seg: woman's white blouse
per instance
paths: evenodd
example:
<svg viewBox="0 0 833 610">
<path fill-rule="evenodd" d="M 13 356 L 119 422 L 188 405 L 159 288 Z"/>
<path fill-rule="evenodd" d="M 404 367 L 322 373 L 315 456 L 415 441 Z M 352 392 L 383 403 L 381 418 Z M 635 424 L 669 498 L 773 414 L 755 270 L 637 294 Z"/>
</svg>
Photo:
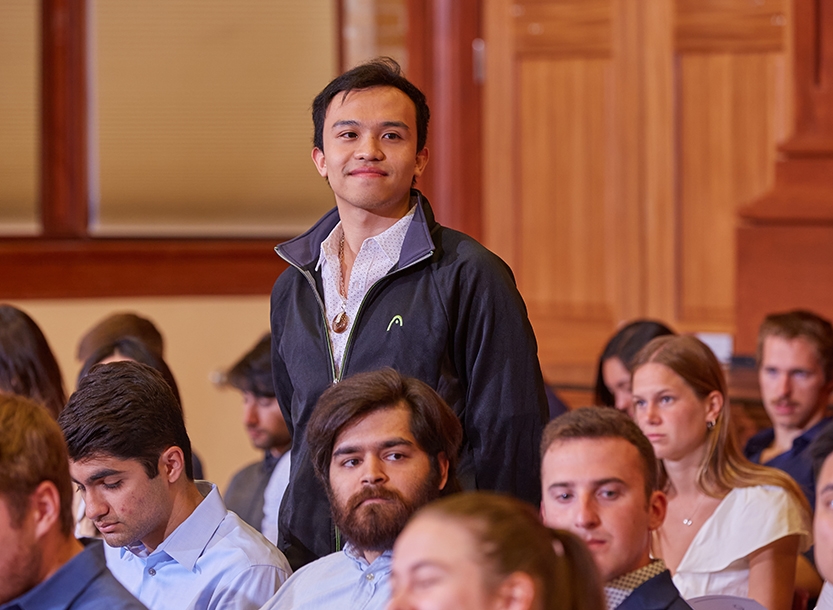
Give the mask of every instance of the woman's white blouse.
<svg viewBox="0 0 833 610">
<path fill-rule="evenodd" d="M 722 501 L 697 533 L 674 574 L 673 581 L 684 600 L 705 595 L 729 595 L 748 597 L 749 567 L 748 557 L 755 551 L 775 541 L 790 535 L 801 535 L 800 550 L 805 550 L 811 546 L 811 531 L 809 519 L 799 502 L 783 488 L 774 486 L 734 488 Z"/>
</svg>

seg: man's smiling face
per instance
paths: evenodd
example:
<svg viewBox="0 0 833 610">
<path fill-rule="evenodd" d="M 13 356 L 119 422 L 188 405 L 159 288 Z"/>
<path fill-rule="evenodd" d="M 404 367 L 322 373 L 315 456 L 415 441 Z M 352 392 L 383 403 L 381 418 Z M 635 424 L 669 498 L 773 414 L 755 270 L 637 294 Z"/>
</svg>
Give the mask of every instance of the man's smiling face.
<svg viewBox="0 0 833 610">
<path fill-rule="evenodd" d="M 338 94 L 331 101 L 325 117 L 323 133 L 323 150 L 314 147 L 312 157 L 320 175 L 327 178 L 342 214 L 350 207 L 385 216 L 402 216 L 407 210 L 412 180 L 422 174 L 428 159 L 427 147 L 417 152 L 416 106 L 405 93 L 395 87 L 377 86 Z"/>
</svg>

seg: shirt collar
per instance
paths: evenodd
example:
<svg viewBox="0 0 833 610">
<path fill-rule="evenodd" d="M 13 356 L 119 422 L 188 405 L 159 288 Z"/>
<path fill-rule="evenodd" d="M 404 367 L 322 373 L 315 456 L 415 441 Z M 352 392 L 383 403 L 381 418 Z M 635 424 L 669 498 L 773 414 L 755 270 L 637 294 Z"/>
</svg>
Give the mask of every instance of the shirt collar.
<svg viewBox="0 0 833 610">
<path fill-rule="evenodd" d="M 371 563 L 368 562 L 363 553 L 356 548 L 352 543 L 347 542 L 342 551 L 345 555 L 353 561 L 361 571 L 371 568 L 377 569 L 381 568 L 390 570 L 392 557 L 392 549 L 386 550 L 376 559 Z"/>
<path fill-rule="evenodd" d="M 663 559 L 654 559 L 646 566 L 620 576 L 606 583 L 604 589 L 608 610 L 612 610 L 617 607 L 639 586 L 663 572 L 667 569 Z"/>
<path fill-rule="evenodd" d="M 399 260 L 402 248 L 407 231 L 416 211 L 412 197 L 412 204 L 407 213 L 390 227 L 378 235 L 367 238 L 363 244 L 367 242 L 374 242 L 388 258 L 391 266 Z M 318 270 L 328 259 L 332 259 L 338 256 L 339 245 L 343 235 L 342 224 L 340 220 L 321 244 L 319 258 L 315 269 Z M 391 236 L 390 240 L 379 240 L 383 236 Z"/>
<path fill-rule="evenodd" d="M 195 509 L 152 553 L 148 554 L 146 548 L 141 543 L 121 549 L 121 557 L 128 551 L 140 557 L 149 558 L 163 553 L 175 560 L 189 571 L 193 571 L 195 564 L 204 551 L 210 540 L 228 512 L 222 500 L 216 485 L 206 481 L 197 481 L 195 483 L 203 499 Z"/>
<path fill-rule="evenodd" d="M 802 449 L 811 443 L 833 419 L 830 417 L 825 417 L 798 437 L 793 442 L 793 447 L 797 449 Z"/>
<path fill-rule="evenodd" d="M 58 569 L 52 576 L 12 602 L 0 608 L 9 608 L 18 607 L 24 610 L 57 610 L 69 607 L 76 598 L 89 584 L 93 580 L 106 570 L 106 565 L 102 540 L 82 540 L 86 547 L 82 552 L 72 558 Z"/>
</svg>

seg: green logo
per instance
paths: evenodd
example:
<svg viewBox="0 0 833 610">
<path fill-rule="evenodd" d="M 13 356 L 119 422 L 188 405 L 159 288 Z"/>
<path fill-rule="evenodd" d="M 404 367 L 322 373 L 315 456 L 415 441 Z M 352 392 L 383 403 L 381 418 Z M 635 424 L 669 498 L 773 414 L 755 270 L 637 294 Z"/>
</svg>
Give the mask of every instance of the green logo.
<svg viewBox="0 0 833 610">
<path fill-rule="evenodd" d="M 388 325 L 387 328 L 388 333 L 395 322 L 397 324 L 401 327 L 403 326 L 403 320 L 401 316 L 399 315 L 395 315 L 391 320 Z"/>
</svg>

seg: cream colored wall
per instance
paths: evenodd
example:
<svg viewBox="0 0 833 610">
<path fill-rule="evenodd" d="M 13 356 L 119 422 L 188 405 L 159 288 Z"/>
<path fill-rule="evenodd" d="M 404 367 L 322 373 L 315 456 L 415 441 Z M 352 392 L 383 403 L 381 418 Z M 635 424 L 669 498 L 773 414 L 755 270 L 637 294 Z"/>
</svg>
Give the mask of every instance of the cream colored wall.
<svg viewBox="0 0 833 610">
<path fill-rule="evenodd" d="M 269 298 L 264 297 L 198 297 L 74 300 L 38 300 L 9 302 L 28 313 L 43 330 L 61 366 L 68 394 L 75 389 L 75 376 L 81 368 L 75 357 L 77 342 L 87 329 L 102 318 L 114 311 L 134 311 L 151 319 L 163 333 L 165 341 L 165 357 L 177 381 L 181 393 L 190 440 L 204 462 L 206 478 L 216 483 L 224 490 L 232 474 L 243 465 L 257 459 L 259 455 L 250 445 L 242 424 L 239 394 L 231 389 L 217 389 L 211 381 L 212 372 L 226 369 L 248 350 L 269 327 Z"/>
</svg>

